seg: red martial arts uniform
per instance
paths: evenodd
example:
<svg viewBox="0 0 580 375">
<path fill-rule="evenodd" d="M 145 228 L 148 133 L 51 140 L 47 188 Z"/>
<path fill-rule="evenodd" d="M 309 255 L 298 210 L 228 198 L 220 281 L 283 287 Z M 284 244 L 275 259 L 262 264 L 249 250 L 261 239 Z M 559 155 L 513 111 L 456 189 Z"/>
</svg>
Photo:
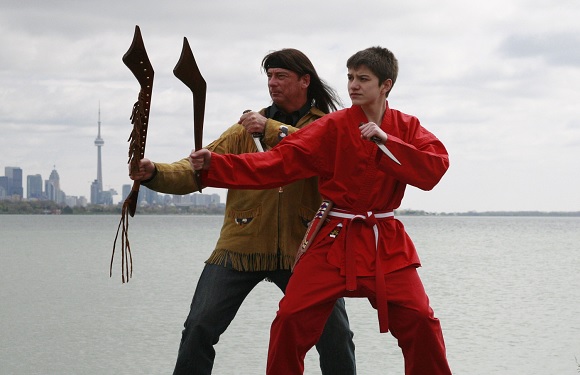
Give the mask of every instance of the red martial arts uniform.
<svg viewBox="0 0 580 375">
<path fill-rule="evenodd" d="M 402 164 L 396 164 L 372 142 L 361 138 L 359 124 L 369 122 L 361 108 L 356 106 L 326 115 L 299 132 L 292 134 L 269 152 L 239 155 L 212 155 L 210 169 L 203 173 L 203 185 L 228 188 L 272 188 L 312 176 L 319 176 L 319 189 L 323 199 L 331 200 L 335 205 L 326 222 L 296 266 L 271 330 L 267 373 L 272 375 L 302 374 L 304 357 L 317 340 L 337 297 L 367 297 L 378 310 L 381 333 L 389 328 L 403 350 L 406 374 L 450 374 L 445 354 L 445 348 L 439 322 L 434 316 L 416 269 L 421 264 L 415 248 L 402 223 L 393 217 L 392 212 L 399 207 L 407 184 L 426 190 L 432 189 L 440 180 L 449 166 L 447 151 L 437 138 L 421 126 L 417 118 L 389 108 L 388 104 L 380 127 L 389 137 L 385 144 Z"/>
</svg>

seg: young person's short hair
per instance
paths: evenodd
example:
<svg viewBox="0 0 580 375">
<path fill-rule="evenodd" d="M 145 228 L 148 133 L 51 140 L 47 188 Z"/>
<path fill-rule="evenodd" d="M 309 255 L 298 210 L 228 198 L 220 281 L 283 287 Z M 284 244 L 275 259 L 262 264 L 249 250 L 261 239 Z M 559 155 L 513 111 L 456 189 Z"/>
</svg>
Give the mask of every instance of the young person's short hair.
<svg viewBox="0 0 580 375">
<path fill-rule="evenodd" d="M 375 46 L 360 51 L 351 56 L 347 61 L 346 65 L 348 69 L 355 69 L 365 65 L 371 72 L 377 76 L 379 80 L 379 84 L 382 84 L 386 79 L 391 79 L 393 85 L 394 85 L 398 75 L 398 61 L 394 55 L 390 50 L 379 46 Z"/>
</svg>

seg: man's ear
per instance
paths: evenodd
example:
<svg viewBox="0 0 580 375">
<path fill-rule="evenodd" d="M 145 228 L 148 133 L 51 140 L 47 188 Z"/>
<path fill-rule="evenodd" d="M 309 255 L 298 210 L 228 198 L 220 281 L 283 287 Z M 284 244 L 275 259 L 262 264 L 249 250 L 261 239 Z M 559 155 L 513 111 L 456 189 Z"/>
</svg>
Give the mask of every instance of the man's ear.
<svg viewBox="0 0 580 375">
<path fill-rule="evenodd" d="M 310 84 L 310 74 L 304 74 L 304 75 L 300 77 L 300 79 L 301 83 L 304 88 L 308 88 Z"/>
</svg>

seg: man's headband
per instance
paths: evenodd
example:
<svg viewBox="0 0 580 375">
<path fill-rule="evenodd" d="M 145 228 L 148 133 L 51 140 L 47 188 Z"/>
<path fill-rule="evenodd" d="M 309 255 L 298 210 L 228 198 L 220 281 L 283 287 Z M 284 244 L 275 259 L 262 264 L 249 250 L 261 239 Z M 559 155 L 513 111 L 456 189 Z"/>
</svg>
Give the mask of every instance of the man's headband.
<svg viewBox="0 0 580 375">
<path fill-rule="evenodd" d="M 266 71 L 271 68 L 280 68 L 289 70 L 294 71 L 294 70 L 289 67 L 283 60 L 275 56 L 271 56 L 266 62 L 265 67 Z"/>
</svg>

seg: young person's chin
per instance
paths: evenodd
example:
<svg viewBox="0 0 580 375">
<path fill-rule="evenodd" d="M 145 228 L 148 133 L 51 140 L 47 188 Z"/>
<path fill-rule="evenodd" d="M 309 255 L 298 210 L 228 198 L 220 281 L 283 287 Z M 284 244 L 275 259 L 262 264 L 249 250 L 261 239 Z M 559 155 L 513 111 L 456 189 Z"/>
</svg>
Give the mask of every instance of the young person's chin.
<svg viewBox="0 0 580 375">
<path fill-rule="evenodd" d="M 358 106 L 365 104 L 365 102 L 364 98 L 360 97 L 351 97 L 352 106 L 353 105 L 360 105 Z"/>
</svg>

